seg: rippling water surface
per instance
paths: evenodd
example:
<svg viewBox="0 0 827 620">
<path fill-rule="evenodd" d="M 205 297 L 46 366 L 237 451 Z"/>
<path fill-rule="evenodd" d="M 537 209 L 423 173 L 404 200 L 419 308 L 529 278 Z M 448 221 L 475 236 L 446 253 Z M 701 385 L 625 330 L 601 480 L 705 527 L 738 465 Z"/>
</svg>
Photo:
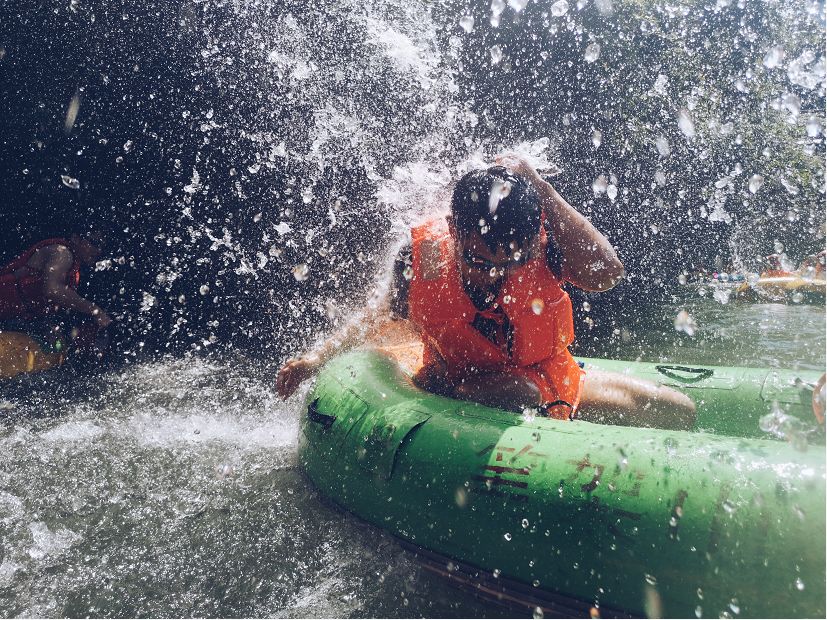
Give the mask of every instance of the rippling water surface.
<svg viewBox="0 0 827 620">
<path fill-rule="evenodd" d="M 445 617 L 511 616 L 518 612 L 480 601 L 427 573 L 389 537 L 326 503 L 297 468 L 296 450 L 300 395 L 283 404 L 271 390 L 272 365 L 241 359 L 214 361 L 192 358 L 145 363 L 72 382 L 70 373 L 55 375 L 5 393 L 0 430 L 0 616 L 114 616 Z M 692 297 L 664 308 L 665 318 L 686 307 L 698 325 L 694 338 L 653 329 L 617 346 L 626 357 L 737 365 L 825 368 L 824 307 L 728 304 Z"/>
</svg>

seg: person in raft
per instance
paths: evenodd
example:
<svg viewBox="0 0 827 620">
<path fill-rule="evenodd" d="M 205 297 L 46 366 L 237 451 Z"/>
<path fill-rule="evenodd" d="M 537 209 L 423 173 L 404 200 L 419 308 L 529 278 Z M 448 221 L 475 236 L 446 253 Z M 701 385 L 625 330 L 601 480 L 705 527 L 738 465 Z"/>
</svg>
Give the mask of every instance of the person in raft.
<svg viewBox="0 0 827 620">
<path fill-rule="evenodd" d="M 101 253 L 102 236 L 93 232 L 86 234 L 73 234 L 68 238 L 49 238 L 34 244 L 0 269 L 0 329 L 22 331 L 50 346 L 61 331 L 57 315 L 63 311 L 71 311 L 92 317 L 98 329 L 106 328 L 113 322 L 111 317 L 99 306 L 81 296 L 77 291 L 81 281 L 81 266 L 94 266 Z"/>
<path fill-rule="evenodd" d="M 529 406 L 552 418 L 678 429 L 692 428 L 696 417 L 694 404 L 686 395 L 666 387 L 616 373 L 582 369 L 567 349 L 574 339 L 572 304 L 562 285 L 565 281 L 588 291 L 606 291 L 624 276 L 624 268 L 608 240 L 568 203 L 524 159 L 511 155 L 497 158 L 497 166 L 465 174 L 454 187 L 450 215 L 412 228 L 410 243 L 396 257 L 394 283 L 388 299 L 392 313 L 411 322 L 424 342 L 424 362 L 414 381 L 425 390 L 518 412 Z M 277 374 L 276 387 L 282 398 L 290 395 L 328 359 L 342 349 L 355 344 L 367 325 L 374 326 L 384 318 L 378 310 L 372 318 L 353 321 L 314 351 L 287 361 Z"/>
</svg>

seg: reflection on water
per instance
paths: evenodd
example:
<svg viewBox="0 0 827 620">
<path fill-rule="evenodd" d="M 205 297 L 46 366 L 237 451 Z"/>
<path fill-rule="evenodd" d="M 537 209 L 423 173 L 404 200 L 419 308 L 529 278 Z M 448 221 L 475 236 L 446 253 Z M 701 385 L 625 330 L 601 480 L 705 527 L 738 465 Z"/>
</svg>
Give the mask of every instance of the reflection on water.
<svg viewBox="0 0 827 620">
<path fill-rule="evenodd" d="M 795 369 L 824 370 L 827 341 L 825 334 L 825 306 L 786 304 L 758 304 L 736 301 L 721 302 L 699 296 L 693 292 L 664 305 L 660 313 L 660 320 L 653 319 L 646 325 L 624 329 L 605 342 L 578 342 L 581 354 L 615 358 L 731 366 L 765 367 Z"/>
</svg>

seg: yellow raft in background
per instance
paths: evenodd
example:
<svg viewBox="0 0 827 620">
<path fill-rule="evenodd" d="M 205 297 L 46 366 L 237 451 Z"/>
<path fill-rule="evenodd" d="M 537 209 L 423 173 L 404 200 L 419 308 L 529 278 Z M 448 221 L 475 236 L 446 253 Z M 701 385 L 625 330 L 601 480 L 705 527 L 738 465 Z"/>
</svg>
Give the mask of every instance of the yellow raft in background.
<svg viewBox="0 0 827 620">
<path fill-rule="evenodd" d="M 22 332 L 4 331 L 0 333 L 0 380 L 9 379 L 24 373 L 33 373 L 51 369 L 61 366 L 66 361 L 66 354 L 64 349 L 53 352 L 45 350 L 37 341 Z"/>
</svg>

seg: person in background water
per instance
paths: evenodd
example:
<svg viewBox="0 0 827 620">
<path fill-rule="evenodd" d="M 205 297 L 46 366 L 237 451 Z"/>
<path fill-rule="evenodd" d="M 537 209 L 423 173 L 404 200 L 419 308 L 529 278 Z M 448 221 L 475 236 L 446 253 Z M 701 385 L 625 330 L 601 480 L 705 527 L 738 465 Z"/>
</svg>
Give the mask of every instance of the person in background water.
<svg viewBox="0 0 827 620">
<path fill-rule="evenodd" d="M 803 259 L 796 273 L 802 277 L 820 280 L 825 280 L 825 258 L 826 252 L 823 250 L 815 254 L 809 255 Z"/>
<path fill-rule="evenodd" d="M 104 309 L 81 296 L 77 291 L 81 281 L 81 266 L 93 267 L 101 254 L 102 236 L 97 233 L 73 234 L 68 238 L 50 238 L 34 244 L 0 269 L 0 329 L 26 332 L 50 345 L 60 331 L 60 322 L 56 316 L 64 311 L 70 311 L 91 317 L 98 328 L 107 328 L 113 321 Z"/>
<path fill-rule="evenodd" d="M 581 369 L 567 348 L 574 340 L 572 303 L 561 285 L 567 282 L 591 292 L 610 290 L 624 275 L 624 269 L 609 241 L 555 191 L 525 159 L 504 155 L 491 169 L 468 172 L 454 187 L 450 216 L 425 223 L 411 230 L 411 244 L 402 249 L 396 259 L 394 282 L 388 299 L 390 312 L 375 311 L 350 323 L 314 351 L 287 361 L 276 376 L 278 394 L 287 398 L 331 356 L 358 342 L 359 336 L 392 316 L 410 321 L 424 342 L 424 364 L 414 379 L 421 388 L 447 396 L 516 411 L 532 406 L 548 417 L 687 430 L 694 425 L 696 415 L 693 401 L 678 391 L 615 373 Z"/>
<path fill-rule="evenodd" d="M 790 271 L 784 268 L 782 261 L 782 255 L 775 253 L 764 257 L 764 262 L 767 267 L 759 276 L 763 278 L 778 277 L 786 277 L 791 275 Z"/>
</svg>

